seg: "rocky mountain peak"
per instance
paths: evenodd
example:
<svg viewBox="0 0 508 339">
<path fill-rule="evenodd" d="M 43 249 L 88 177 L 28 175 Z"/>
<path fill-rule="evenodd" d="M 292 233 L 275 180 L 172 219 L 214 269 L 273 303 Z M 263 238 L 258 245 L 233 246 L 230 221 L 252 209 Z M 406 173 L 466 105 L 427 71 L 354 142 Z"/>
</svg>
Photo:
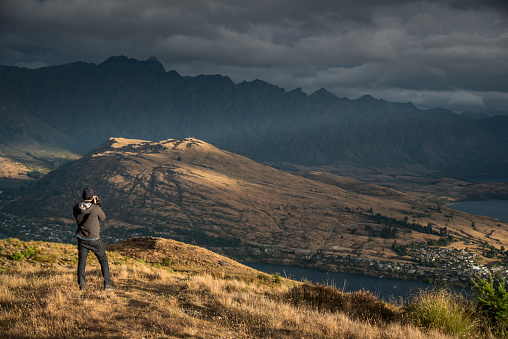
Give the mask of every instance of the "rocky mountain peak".
<svg viewBox="0 0 508 339">
<path fill-rule="evenodd" d="M 149 67 L 159 71 L 165 72 L 165 69 L 161 62 L 154 56 L 152 56 L 144 62 Z"/>
<path fill-rule="evenodd" d="M 373 97 L 370 95 L 364 95 L 355 100 L 360 103 L 386 103 L 386 101 L 382 99 L 377 99 Z"/>
<path fill-rule="evenodd" d="M 98 66 L 107 67 L 126 67 L 152 69 L 163 72 L 166 72 L 164 67 L 157 58 L 153 56 L 149 58 L 145 61 L 141 61 L 131 58 L 121 55 L 123 56 L 112 56 Z"/>
<path fill-rule="evenodd" d="M 323 88 L 322 88 L 311 94 L 311 97 L 324 97 L 335 98 L 338 97 L 334 94 L 330 92 Z"/>
</svg>

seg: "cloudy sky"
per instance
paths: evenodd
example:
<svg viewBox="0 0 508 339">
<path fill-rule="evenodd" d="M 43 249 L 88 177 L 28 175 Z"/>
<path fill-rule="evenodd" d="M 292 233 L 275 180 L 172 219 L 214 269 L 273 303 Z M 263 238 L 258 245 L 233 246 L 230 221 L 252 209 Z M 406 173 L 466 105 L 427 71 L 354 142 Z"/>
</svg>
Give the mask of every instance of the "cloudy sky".
<svg viewBox="0 0 508 339">
<path fill-rule="evenodd" d="M 223 74 L 237 82 L 261 79 L 281 87 L 288 91 L 299 87 L 309 94 L 324 87 L 339 96 L 354 99 L 367 94 L 390 101 L 411 102 L 421 108 L 445 107 L 460 112 L 464 110 L 494 114 L 508 114 L 508 0 L 449 0 L 427 1 L 397 0 L 107 0 L 0 0 L 0 64 L 34 68 L 78 61 L 101 63 L 111 56 L 123 55 L 143 61 L 155 55 L 168 70 L 175 70 L 182 75 Z"/>
</svg>

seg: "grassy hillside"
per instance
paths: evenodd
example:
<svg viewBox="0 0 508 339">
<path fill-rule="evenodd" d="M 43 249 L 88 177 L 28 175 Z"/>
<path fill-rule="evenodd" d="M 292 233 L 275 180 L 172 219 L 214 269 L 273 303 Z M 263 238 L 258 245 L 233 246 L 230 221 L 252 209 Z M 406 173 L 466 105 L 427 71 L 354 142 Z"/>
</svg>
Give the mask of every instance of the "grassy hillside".
<svg viewBox="0 0 508 339">
<path fill-rule="evenodd" d="M 115 291 L 101 291 L 102 279 L 97 261 L 90 256 L 87 267 L 88 289 L 83 292 L 78 290 L 75 276 L 77 252 L 74 245 L 39 242 L 23 242 L 16 239 L 0 240 L 0 337 L 19 338 L 215 338 L 446 338 L 454 337 L 429 329 L 422 330 L 429 324 L 420 324 L 421 328 L 414 326 L 406 307 L 388 305 L 366 292 L 342 293 L 332 288 L 311 285 L 261 273 L 204 249 L 161 238 L 139 238 L 108 246 L 108 253 Z M 460 337 L 481 337 L 477 319 L 465 317 L 467 333 L 442 330 Z"/>
</svg>

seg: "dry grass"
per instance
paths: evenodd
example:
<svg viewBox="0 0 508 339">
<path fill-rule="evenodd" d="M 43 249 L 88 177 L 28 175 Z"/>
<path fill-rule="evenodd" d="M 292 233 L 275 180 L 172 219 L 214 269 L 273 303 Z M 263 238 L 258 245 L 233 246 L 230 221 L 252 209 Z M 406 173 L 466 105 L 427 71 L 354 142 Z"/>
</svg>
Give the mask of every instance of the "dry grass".
<svg viewBox="0 0 508 339">
<path fill-rule="evenodd" d="M 377 324 L 389 323 L 400 320 L 401 310 L 394 306 L 380 300 L 371 293 L 363 291 L 357 291 L 350 293 L 343 293 L 332 287 L 318 285 L 304 284 L 291 289 L 284 297 L 295 305 L 306 305 L 322 311 L 339 312 L 343 312 L 351 317 Z"/>
<path fill-rule="evenodd" d="M 115 252 L 109 252 L 111 271 L 116 290 L 112 292 L 101 291 L 102 279 L 99 266 L 94 258 L 87 264 L 88 288 L 84 293 L 78 290 L 75 276 L 76 264 L 71 262 L 43 263 L 27 258 L 17 262 L 8 259 L 14 250 L 21 250 L 32 245 L 14 240 L 7 244 L 5 240 L 0 240 L 3 250 L 0 254 L 0 337 L 6 338 L 243 338 L 449 338 L 432 330 L 424 332 L 412 325 L 403 325 L 396 319 L 375 322 L 363 320 L 359 317 L 347 315 L 342 309 L 322 308 L 303 302 L 296 303 L 288 298 L 302 284 L 284 279 L 279 283 L 275 283 L 256 272 L 249 276 L 244 272 L 237 276 L 230 272 L 224 271 L 223 277 L 203 271 L 197 272 L 173 272 L 170 268 L 141 262 L 136 259 L 126 258 Z M 37 243 L 38 250 L 42 253 L 50 252 L 61 253 L 72 250 L 76 246 L 45 243 Z M 373 302 L 379 306 L 373 299 L 363 297 L 363 302 Z"/>
<path fill-rule="evenodd" d="M 403 318 L 403 322 L 412 324 L 420 328 L 427 329 L 431 329 L 450 334 L 458 338 L 472 338 L 481 336 L 487 338 L 493 337 L 487 321 L 483 315 L 477 312 L 475 304 L 463 296 L 444 288 L 435 288 L 437 289 L 422 290 L 413 296 L 412 301 L 404 307 Z"/>
</svg>

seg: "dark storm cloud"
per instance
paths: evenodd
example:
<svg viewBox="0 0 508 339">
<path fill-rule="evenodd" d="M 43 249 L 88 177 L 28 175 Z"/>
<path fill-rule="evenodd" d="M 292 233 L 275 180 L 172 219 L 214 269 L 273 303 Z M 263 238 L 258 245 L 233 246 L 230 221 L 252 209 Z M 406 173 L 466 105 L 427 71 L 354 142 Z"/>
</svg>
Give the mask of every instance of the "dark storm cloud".
<svg viewBox="0 0 508 339">
<path fill-rule="evenodd" d="M 455 8 L 464 10 L 465 9 L 475 9 L 473 10 L 481 9 L 490 8 L 505 14 L 508 14 L 508 3 L 504 0 L 486 0 L 482 1 L 474 0 L 449 0 L 444 3 L 450 4 L 450 6 Z"/>
<path fill-rule="evenodd" d="M 202 0 L 168 1 L 164 0 L 2 0 L 0 16 L 0 64 L 38 67 L 81 60 L 98 63 L 113 55 L 124 55 L 140 59 L 157 56 L 168 70 L 173 69 L 184 75 L 219 73 L 229 76 L 235 81 L 262 79 L 290 90 L 299 86 L 308 93 L 324 87 L 340 96 L 355 98 L 363 94 L 370 94 L 392 101 L 411 101 L 422 107 L 441 106 L 456 110 L 468 109 L 493 113 L 505 112 L 508 105 L 508 40 L 507 6 L 504 1 L 444 0 L 440 1 L 372 0 L 344 1 L 312 0 L 260 0 L 256 1 Z"/>
</svg>

